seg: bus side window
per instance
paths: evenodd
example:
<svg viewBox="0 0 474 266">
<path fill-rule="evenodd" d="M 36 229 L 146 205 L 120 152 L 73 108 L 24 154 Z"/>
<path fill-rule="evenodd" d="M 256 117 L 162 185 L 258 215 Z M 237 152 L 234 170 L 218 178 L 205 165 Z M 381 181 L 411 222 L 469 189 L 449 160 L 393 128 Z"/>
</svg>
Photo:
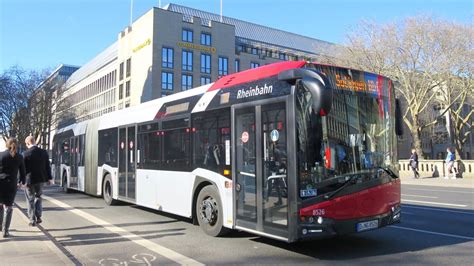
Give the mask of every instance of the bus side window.
<svg viewBox="0 0 474 266">
<path fill-rule="evenodd" d="M 165 121 L 162 123 L 163 137 L 163 161 L 161 169 L 165 170 L 178 171 L 186 171 L 190 170 L 190 163 L 191 149 L 190 140 L 191 130 L 189 127 L 189 119 L 187 118 L 169 121 Z"/>
<path fill-rule="evenodd" d="M 117 151 L 117 139 L 118 137 L 117 132 L 117 128 L 108 129 L 99 131 L 99 166 L 104 165 L 102 164 L 107 164 L 113 167 L 117 167 L 116 157 Z"/>
<path fill-rule="evenodd" d="M 159 131 L 159 124 L 155 122 L 151 124 L 142 125 L 138 127 L 137 144 L 137 154 L 138 152 L 137 168 L 142 169 L 152 169 L 154 170 L 161 169 L 162 161 L 162 140 L 164 132 Z"/>
<path fill-rule="evenodd" d="M 226 141 L 230 141 L 231 136 L 230 125 L 230 109 L 224 109 L 226 110 L 210 111 L 196 114 L 192 116 L 193 146 L 193 154 L 192 159 L 193 169 L 202 168 L 213 171 L 222 175 L 225 169 L 230 171 L 230 158 L 226 158 L 226 154 L 230 154 L 230 152 L 226 153 Z"/>
</svg>

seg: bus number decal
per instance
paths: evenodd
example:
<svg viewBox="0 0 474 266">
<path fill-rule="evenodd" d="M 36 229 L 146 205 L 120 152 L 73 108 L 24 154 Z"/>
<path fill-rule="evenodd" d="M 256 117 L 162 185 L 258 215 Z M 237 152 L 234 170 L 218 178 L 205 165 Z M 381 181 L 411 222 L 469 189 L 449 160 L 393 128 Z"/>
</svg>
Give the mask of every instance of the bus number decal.
<svg viewBox="0 0 474 266">
<path fill-rule="evenodd" d="M 321 216 L 325 215 L 325 209 L 317 209 L 313 210 L 313 216 Z"/>
</svg>

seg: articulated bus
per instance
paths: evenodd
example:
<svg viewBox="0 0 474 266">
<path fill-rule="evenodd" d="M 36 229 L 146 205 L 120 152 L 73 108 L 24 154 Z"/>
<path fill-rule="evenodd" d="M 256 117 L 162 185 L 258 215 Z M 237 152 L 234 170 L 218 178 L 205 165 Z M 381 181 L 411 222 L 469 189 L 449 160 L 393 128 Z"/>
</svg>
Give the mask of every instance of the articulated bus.
<svg viewBox="0 0 474 266">
<path fill-rule="evenodd" d="M 59 129 L 54 138 L 53 159 L 55 178 L 66 190 L 75 190 L 102 197 L 108 205 L 122 201 L 189 218 L 210 236 L 221 236 L 231 228 L 288 242 L 329 237 L 337 235 L 367 231 L 400 222 L 400 181 L 396 167 L 397 153 L 397 135 L 401 134 L 400 114 L 391 80 L 382 76 L 351 69 L 298 61 L 289 61 L 264 66 L 225 76 L 213 83 L 113 112 Z"/>
</svg>

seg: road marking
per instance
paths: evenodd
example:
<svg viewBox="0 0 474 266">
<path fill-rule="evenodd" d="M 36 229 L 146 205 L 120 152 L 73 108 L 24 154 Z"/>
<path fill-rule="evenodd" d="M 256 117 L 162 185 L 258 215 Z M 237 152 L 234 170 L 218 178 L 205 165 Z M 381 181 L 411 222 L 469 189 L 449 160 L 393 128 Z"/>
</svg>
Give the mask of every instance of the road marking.
<svg viewBox="0 0 474 266">
<path fill-rule="evenodd" d="M 407 208 L 420 209 L 434 211 L 438 211 L 447 212 L 463 214 L 474 215 L 474 212 L 470 213 L 472 212 L 457 211 L 451 210 L 441 209 L 434 207 L 429 207 L 413 206 L 409 206 L 403 205 L 402 208 Z"/>
<path fill-rule="evenodd" d="M 407 188 L 405 189 L 412 190 L 428 191 L 439 192 L 448 192 L 457 193 L 470 194 L 474 194 L 474 192 L 461 191 L 445 190 L 439 190 L 423 189 L 411 188 Z"/>
<path fill-rule="evenodd" d="M 439 197 L 427 196 L 414 195 L 406 194 L 400 194 L 403 196 L 416 197 L 427 198 L 431 198 L 435 199 Z"/>
<path fill-rule="evenodd" d="M 97 225 L 99 225 L 110 231 L 130 240 L 131 241 L 152 251 L 160 255 L 178 263 L 184 265 L 192 264 L 193 265 L 205 265 L 199 262 L 174 251 L 137 235 L 129 232 L 122 228 L 116 226 L 112 224 L 94 216 L 83 211 L 77 209 L 51 197 L 43 195 L 43 198 L 58 206 L 67 210 Z"/>
<path fill-rule="evenodd" d="M 407 202 L 420 203 L 436 205 L 448 206 L 459 207 L 467 207 L 467 205 L 456 204 L 444 203 L 434 202 L 424 201 L 412 200 L 402 199 L 402 202 Z"/>
<path fill-rule="evenodd" d="M 436 232 L 423 230 L 410 228 L 398 226 L 392 226 L 394 225 L 388 227 L 395 228 L 405 230 L 413 231 L 418 232 L 430 234 L 450 237 L 463 239 L 468 240 L 474 240 L 474 238 L 472 237 L 456 235 L 443 233 Z"/>
</svg>

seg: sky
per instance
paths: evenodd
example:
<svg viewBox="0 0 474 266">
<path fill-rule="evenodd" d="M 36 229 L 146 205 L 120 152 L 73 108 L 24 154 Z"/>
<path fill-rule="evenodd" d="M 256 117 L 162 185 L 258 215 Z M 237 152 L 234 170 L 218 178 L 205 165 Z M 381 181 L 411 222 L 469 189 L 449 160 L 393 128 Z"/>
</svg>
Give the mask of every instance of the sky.
<svg viewBox="0 0 474 266">
<path fill-rule="evenodd" d="M 56 68 L 60 64 L 82 66 L 117 40 L 118 33 L 130 23 L 131 1 L 133 1 L 132 16 L 134 20 L 152 8 L 171 3 L 182 5 L 218 14 L 220 13 L 220 0 L 177 0 L 171 1 L 157 0 L 0 0 L 0 74 L 15 64 L 25 69 L 39 71 Z M 432 15 L 441 19 L 473 25 L 474 0 L 326 0 L 223 0 L 223 15 L 271 27 L 338 44 L 344 44 L 346 36 L 362 20 L 370 20 L 383 24 L 422 14 Z"/>
</svg>

